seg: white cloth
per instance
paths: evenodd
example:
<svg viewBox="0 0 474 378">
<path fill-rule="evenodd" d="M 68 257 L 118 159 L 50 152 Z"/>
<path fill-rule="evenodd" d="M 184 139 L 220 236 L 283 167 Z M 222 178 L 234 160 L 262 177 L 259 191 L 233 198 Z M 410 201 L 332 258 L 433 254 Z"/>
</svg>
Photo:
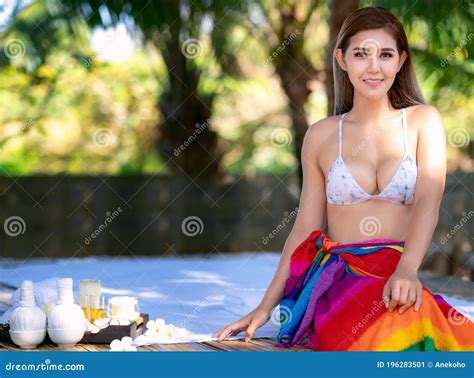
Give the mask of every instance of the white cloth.
<svg viewBox="0 0 474 378">
<path fill-rule="evenodd" d="M 172 342 L 184 342 L 214 340 L 211 335 L 219 329 L 235 321 L 255 308 L 260 302 L 276 270 L 280 257 L 279 253 L 265 252 L 232 254 L 207 258 L 196 257 L 176 258 L 163 258 L 141 257 L 125 258 L 103 257 L 79 259 L 42 260 L 32 263 L 27 262 L 16 267 L 11 264 L 0 266 L 0 277 L 11 285 L 19 286 L 24 278 L 36 282 L 60 275 L 64 277 L 72 277 L 76 286 L 79 279 L 101 279 L 102 293 L 107 297 L 118 295 L 133 295 L 139 298 L 140 312 L 149 314 L 151 320 L 162 317 L 167 323 L 187 330 L 186 337 Z M 474 321 L 474 302 L 443 296 L 450 304 Z M 277 337 L 279 324 L 274 320 L 279 318 L 276 310 L 275 316 L 262 327 L 255 331 L 254 337 Z M 228 339 L 240 339 L 246 336 L 242 333 Z M 142 337 L 139 342 L 153 342 Z"/>
</svg>

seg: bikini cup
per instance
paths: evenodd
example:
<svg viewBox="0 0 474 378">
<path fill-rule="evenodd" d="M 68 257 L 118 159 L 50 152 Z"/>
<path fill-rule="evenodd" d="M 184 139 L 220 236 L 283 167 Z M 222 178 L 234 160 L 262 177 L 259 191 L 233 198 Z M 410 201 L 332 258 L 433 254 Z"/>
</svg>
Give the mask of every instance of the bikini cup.
<svg viewBox="0 0 474 378">
<path fill-rule="evenodd" d="M 342 123 L 347 113 L 344 113 L 339 120 L 339 154 L 330 169 L 326 185 L 326 194 L 328 203 L 336 205 L 347 205 L 359 203 L 371 199 L 380 199 L 392 202 L 398 204 L 413 204 L 416 185 L 417 169 L 417 165 L 415 160 L 407 150 L 406 145 L 406 133 L 405 129 L 406 119 L 406 110 L 402 107 L 402 125 L 404 148 L 405 152 L 401 160 L 395 173 L 389 183 L 380 193 L 372 195 L 366 192 L 357 182 L 353 177 L 346 166 L 342 157 Z"/>
</svg>

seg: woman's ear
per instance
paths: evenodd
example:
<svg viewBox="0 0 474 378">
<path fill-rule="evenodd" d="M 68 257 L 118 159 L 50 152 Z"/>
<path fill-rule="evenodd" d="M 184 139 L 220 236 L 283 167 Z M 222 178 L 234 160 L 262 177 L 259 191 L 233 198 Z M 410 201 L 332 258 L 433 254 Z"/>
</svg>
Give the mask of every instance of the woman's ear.
<svg viewBox="0 0 474 378">
<path fill-rule="evenodd" d="M 342 70 L 347 71 L 347 68 L 344 59 L 344 55 L 342 51 L 342 49 L 338 48 L 335 52 L 335 57 L 337 62 L 341 68 Z"/>
<path fill-rule="evenodd" d="M 403 51 L 400 55 L 400 57 L 398 67 L 397 73 L 399 72 L 405 61 L 407 57 L 407 55 L 406 51 Z"/>
</svg>

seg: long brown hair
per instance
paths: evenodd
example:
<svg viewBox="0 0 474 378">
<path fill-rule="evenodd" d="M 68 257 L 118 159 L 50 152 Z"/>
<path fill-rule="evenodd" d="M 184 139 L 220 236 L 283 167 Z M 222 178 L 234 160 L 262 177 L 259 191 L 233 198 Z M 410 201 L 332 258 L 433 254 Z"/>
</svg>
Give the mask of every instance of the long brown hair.
<svg viewBox="0 0 474 378">
<path fill-rule="evenodd" d="M 350 38 L 361 31 L 379 29 L 384 29 L 396 40 L 397 50 L 400 55 L 404 50 L 408 55 L 402 67 L 398 73 L 388 93 L 389 100 L 393 107 L 397 109 L 419 104 L 423 104 L 424 100 L 418 85 L 411 59 L 407 37 L 403 27 L 399 20 L 391 13 L 383 7 L 365 7 L 357 10 L 353 12 L 345 19 L 338 35 L 333 55 L 333 65 L 335 98 L 334 115 L 338 115 L 350 111 L 353 105 L 354 88 L 349 79 L 347 72 L 341 69 L 335 58 L 335 53 L 338 48 L 342 49 L 344 55 L 350 43 Z"/>
</svg>

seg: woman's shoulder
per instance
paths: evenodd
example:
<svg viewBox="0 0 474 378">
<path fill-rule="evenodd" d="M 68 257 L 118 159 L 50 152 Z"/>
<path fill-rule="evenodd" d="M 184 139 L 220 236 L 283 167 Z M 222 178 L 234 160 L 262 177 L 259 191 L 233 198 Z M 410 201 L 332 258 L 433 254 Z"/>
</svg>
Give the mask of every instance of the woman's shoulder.
<svg viewBox="0 0 474 378">
<path fill-rule="evenodd" d="M 328 136 L 334 132 L 337 131 L 337 127 L 339 119 L 340 119 L 340 115 L 336 116 L 332 116 L 321 119 L 314 123 L 308 128 L 307 133 L 311 139 L 315 138 L 319 138 Z"/>
<path fill-rule="evenodd" d="M 338 127 L 337 129 L 338 120 L 341 116 L 332 116 L 321 119 L 314 123 L 309 126 L 304 137 L 302 151 L 302 155 L 311 154 L 317 161 L 319 157 L 319 151 L 325 150 L 322 147 L 327 147 L 327 143 L 332 140 L 334 140 L 333 133 L 337 133 Z M 335 140 L 337 141 L 337 136 Z"/>
<path fill-rule="evenodd" d="M 421 104 L 412 106 L 406 108 L 409 128 L 415 128 L 418 134 L 423 133 L 423 131 L 427 131 L 435 129 L 441 129 L 443 128 L 441 115 L 438 109 L 434 106 L 426 104 Z"/>
</svg>

